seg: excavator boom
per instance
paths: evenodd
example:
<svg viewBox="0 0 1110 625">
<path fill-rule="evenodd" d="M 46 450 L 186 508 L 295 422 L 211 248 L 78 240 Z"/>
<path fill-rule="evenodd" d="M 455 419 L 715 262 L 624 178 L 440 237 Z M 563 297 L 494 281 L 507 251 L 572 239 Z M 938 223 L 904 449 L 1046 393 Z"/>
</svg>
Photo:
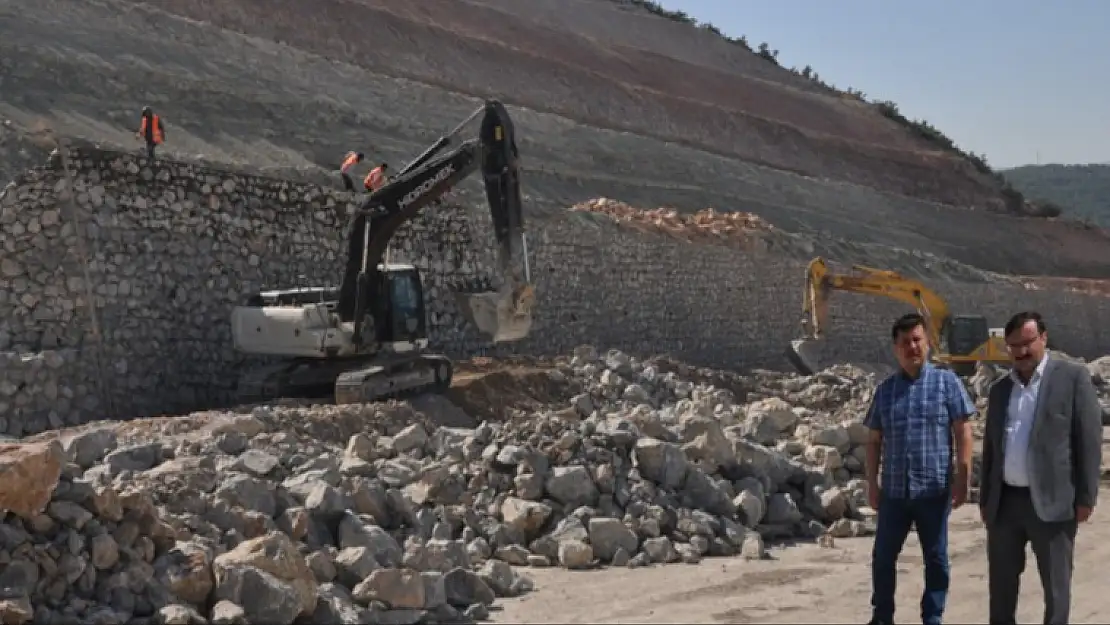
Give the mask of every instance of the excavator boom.
<svg viewBox="0 0 1110 625">
<path fill-rule="evenodd" d="M 535 297 L 528 260 L 527 240 L 523 227 L 523 214 L 519 172 L 519 156 L 515 142 L 515 130 L 505 107 L 498 102 L 490 102 L 481 124 L 480 139 L 484 147 L 481 165 L 485 190 L 498 246 L 497 267 L 502 286 L 497 292 L 456 293 L 456 301 L 459 308 L 481 335 L 496 343 L 523 339 L 529 334 Z"/>
<path fill-rule="evenodd" d="M 481 170 L 497 245 L 498 269 L 501 288 L 496 292 L 456 293 L 456 304 L 482 337 L 495 342 L 515 341 L 526 337 L 530 331 L 534 292 L 527 260 L 527 244 L 523 228 L 522 204 L 518 171 L 518 156 L 513 125 L 507 111 L 500 102 L 491 100 L 401 170 L 398 176 L 369 196 L 353 221 L 348 241 L 348 257 L 337 311 L 342 321 L 355 323 L 355 343 L 362 342 L 365 306 L 374 299 L 375 274 L 396 231 L 428 205 L 477 170 Z M 483 115 L 478 138 L 466 141 L 446 153 L 442 153 L 462 127 L 479 114 Z"/>
<path fill-rule="evenodd" d="M 828 320 L 828 295 L 834 290 L 880 296 L 910 305 L 925 318 L 931 353 L 943 362 L 971 362 L 975 360 L 1000 361 L 1005 358 L 994 343 L 983 337 L 984 342 L 974 350 L 954 355 L 945 353 L 942 338 L 953 318 L 946 302 L 939 294 L 915 279 L 906 277 L 892 271 L 876 269 L 858 265 L 853 267 L 855 274 L 837 274 L 830 271 L 823 258 L 813 258 L 807 267 L 803 298 L 802 338 L 792 340 L 786 355 L 791 362 L 802 374 L 809 375 L 819 370 L 821 346 Z M 978 318 L 979 323 L 985 324 L 985 320 Z"/>
</svg>

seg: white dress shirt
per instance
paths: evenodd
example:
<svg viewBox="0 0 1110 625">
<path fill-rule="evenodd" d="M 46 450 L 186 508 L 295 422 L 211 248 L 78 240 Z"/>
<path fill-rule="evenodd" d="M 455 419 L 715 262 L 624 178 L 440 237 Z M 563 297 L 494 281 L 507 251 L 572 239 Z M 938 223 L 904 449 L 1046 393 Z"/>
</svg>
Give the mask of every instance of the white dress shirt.
<svg viewBox="0 0 1110 625">
<path fill-rule="evenodd" d="M 1013 381 L 1013 388 L 1009 399 L 1006 416 L 1003 476 L 1004 482 L 1014 487 L 1028 487 L 1030 483 L 1029 478 L 1029 448 L 1036 407 L 1041 383 L 1048 356 L 1048 352 L 1032 374 L 1028 384 L 1024 384 L 1013 370 L 1009 375 Z"/>
</svg>

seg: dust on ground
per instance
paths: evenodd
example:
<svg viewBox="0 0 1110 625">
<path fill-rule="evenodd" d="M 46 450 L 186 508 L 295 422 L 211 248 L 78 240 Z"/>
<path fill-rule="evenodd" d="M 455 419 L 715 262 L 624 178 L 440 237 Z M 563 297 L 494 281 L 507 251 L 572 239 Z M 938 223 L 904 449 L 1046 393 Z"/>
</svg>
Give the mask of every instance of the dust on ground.
<svg viewBox="0 0 1110 625">
<path fill-rule="evenodd" d="M 769 548 L 771 559 L 752 563 L 738 558 L 712 558 L 695 565 L 671 565 L 640 569 L 611 569 L 578 572 L 559 569 L 528 569 L 538 590 L 522 598 L 503 600 L 503 609 L 493 614 L 495 623 L 861 623 L 870 619 L 870 538 L 837 539 L 832 549 L 810 544 Z M 950 526 L 951 588 L 945 620 L 952 623 L 987 623 L 985 533 L 976 506 L 968 505 L 954 511 Z M 1082 526 L 1077 540 L 1071 623 L 1104 623 L 1110 611 L 1110 600 L 1102 568 L 1110 555 L 1110 512 L 1097 511 L 1091 522 Z M 896 622 L 919 622 L 920 595 L 923 585 L 923 565 L 916 536 L 911 535 L 900 558 Z M 1043 598 L 1032 553 L 1028 551 L 1017 621 L 1027 623 L 1042 622 Z M 1103 489 L 1102 498 L 1110 497 L 1110 489 Z"/>
</svg>

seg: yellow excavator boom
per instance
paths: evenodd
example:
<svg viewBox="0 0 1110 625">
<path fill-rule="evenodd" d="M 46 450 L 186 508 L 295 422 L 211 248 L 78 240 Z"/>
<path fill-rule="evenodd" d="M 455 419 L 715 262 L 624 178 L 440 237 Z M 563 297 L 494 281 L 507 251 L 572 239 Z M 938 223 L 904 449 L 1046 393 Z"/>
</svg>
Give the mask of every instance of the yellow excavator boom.
<svg viewBox="0 0 1110 625">
<path fill-rule="evenodd" d="M 819 370 L 820 341 L 824 338 L 829 312 L 828 298 L 831 291 L 836 290 L 881 296 L 910 305 L 925 318 L 930 350 L 935 360 L 944 363 L 974 363 L 978 361 L 1005 362 L 1007 358 L 1001 337 L 984 337 L 982 343 L 962 354 L 947 354 L 942 343 L 943 332 L 949 327 L 951 312 L 945 300 L 937 293 L 916 279 L 905 277 L 895 272 L 858 265 L 853 267 L 855 274 L 839 274 L 831 272 L 824 258 L 816 257 L 807 266 L 803 297 L 802 338 L 792 341 L 787 356 L 802 374 L 812 374 Z"/>
<path fill-rule="evenodd" d="M 824 259 L 818 256 L 812 260 L 807 267 L 803 306 L 803 325 L 809 338 L 817 339 L 822 338 L 827 321 L 829 291 L 836 290 L 882 296 L 907 304 L 915 308 L 927 321 L 930 345 L 934 351 L 940 349 L 940 330 L 947 322 L 950 312 L 945 300 L 935 292 L 917 280 L 905 277 L 893 271 L 876 269 L 860 265 L 853 266 L 858 275 L 848 275 L 831 273 Z"/>
</svg>

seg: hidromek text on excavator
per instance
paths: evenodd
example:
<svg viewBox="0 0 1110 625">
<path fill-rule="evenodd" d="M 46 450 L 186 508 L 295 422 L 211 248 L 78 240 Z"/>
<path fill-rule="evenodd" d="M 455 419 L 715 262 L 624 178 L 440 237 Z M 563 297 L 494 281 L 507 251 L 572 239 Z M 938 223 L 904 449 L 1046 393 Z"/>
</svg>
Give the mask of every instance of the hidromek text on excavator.
<svg viewBox="0 0 1110 625">
<path fill-rule="evenodd" d="M 279 397 L 318 398 L 333 394 L 337 403 L 367 402 L 408 392 L 430 390 L 441 392 L 450 386 L 453 363 L 443 355 L 428 353 L 424 290 L 418 270 L 411 265 L 382 263 L 396 230 L 466 177 L 481 170 L 498 246 L 498 263 L 502 285 L 497 292 L 455 293 L 460 310 L 484 338 L 496 343 L 521 340 L 530 334 L 535 296 L 527 259 L 527 241 L 524 234 L 517 149 L 512 121 L 502 103 L 492 99 L 402 169 L 394 178 L 367 198 L 355 216 L 348 237 L 348 256 L 341 286 L 279 289 L 258 292 L 231 312 L 234 348 L 246 354 L 283 357 L 283 361 L 245 371 L 238 383 L 239 399 L 250 401 Z M 482 114 L 479 136 L 443 153 L 461 129 Z"/>
<path fill-rule="evenodd" d="M 930 346 L 930 358 L 934 362 L 966 376 L 975 370 L 976 363 L 1009 364 L 1010 360 L 1000 328 L 991 328 L 985 316 L 973 314 L 952 315 L 946 301 L 937 293 L 920 282 L 892 271 L 876 269 L 857 265 L 852 268 L 858 273 L 851 275 L 832 273 L 825 260 L 819 257 L 813 259 L 807 267 L 803 298 L 802 317 L 803 337 L 792 341 L 786 356 L 801 374 L 811 375 L 822 369 L 820 358 L 820 342 L 825 336 L 828 323 L 828 298 L 831 291 L 836 290 L 886 297 L 912 306 L 926 319 Z"/>
</svg>

